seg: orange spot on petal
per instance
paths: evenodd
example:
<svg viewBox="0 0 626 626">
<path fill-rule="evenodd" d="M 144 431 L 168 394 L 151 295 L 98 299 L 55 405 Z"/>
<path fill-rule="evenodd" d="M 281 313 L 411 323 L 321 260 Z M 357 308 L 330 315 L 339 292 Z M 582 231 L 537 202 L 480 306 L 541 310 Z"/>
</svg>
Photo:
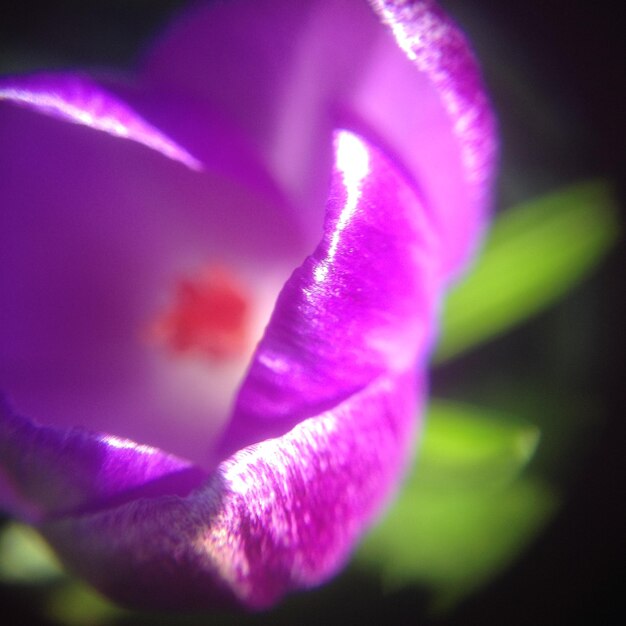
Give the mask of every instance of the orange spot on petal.
<svg viewBox="0 0 626 626">
<path fill-rule="evenodd" d="M 175 352 L 182 353 L 198 353 L 217 361 L 238 356 L 245 352 L 247 341 L 247 321 L 249 305 L 242 288 L 234 277 L 224 268 L 210 266 L 195 280 L 183 279 L 177 284 L 173 306 L 158 318 L 152 329 L 152 336 L 160 342 L 165 344 Z"/>
</svg>

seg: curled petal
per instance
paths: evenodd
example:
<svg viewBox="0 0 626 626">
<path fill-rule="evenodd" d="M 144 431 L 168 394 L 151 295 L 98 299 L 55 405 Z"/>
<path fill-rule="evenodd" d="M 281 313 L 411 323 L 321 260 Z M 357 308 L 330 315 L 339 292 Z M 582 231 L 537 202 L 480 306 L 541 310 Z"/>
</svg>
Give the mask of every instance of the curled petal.
<svg viewBox="0 0 626 626">
<path fill-rule="evenodd" d="M 180 279 L 194 276 L 209 264 L 224 264 L 240 277 L 262 318 L 251 331 L 257 341 L 270 314 L 273 299 L 293 268 L 307 252 L 285 207 L 250 189 L 247 177 L 235 182 L 210 169 L 198 172 L 126 138 L 122 140 L 92 126 L 65 123 L 35 110 L 0 101 L 0 136 L 7 149 L 0 152 L 3 205 L 0 222 L 0 388 L 14 412 L 44 424 L 113 433 L 203 463 L 219 428 L 229 416 L 232 400 L 254 347 L 228 368 L 212 368 L 197 359 L 174 359 L 149 338 L 151 325 L 168 305 Z M 219 156 L 221 143 L 214 143 L 215 154 Z"/>
<path fill-rule="evenodd" d="M 159 85 L 144 84 L 138 76 L 127 76 L 108 73 L 96 78 L 80 73 L 38 73 L 0 79 L 0 102 L 9 103 L 39 114 L 79 125 L 122 139 L 138 143 L 197 172 L 209 170 L 245 184 L 256 193 L 275 203 L 284 203 L 285 199 L 254 153 L 247 137 L 214 107 L 205 102 L 201 107 L 191 97 L 181 98 Z M 28 135 L 29 126 L 23 126 L 21 132 Z"/>
<path fill-rule="evenodd" d="M 136 489 L 137 498 L 115 497 L 42 519 L 39 527 L 68 565 L 112 598 L 136 606 L 193 609 L 224 603 L 259 608 L 268 606 L 290 590 L 317 585 L 340 569 L 357 541 L 395 489 L 410 457 L 424 390 L 414 368 L 426 353 L 438 286 L 432 279 L 428 224 L 413 189 L 382 154 L 355 135 L 342 130 L 335 144 L 337 159 L 324 240 L 285 286 L 242 391 L 233 433 L 225 438 L 225 449 L 237 447 L 205 482 L 190 491 Z M 24 449 L 36 439 L 46 465 L 52 451 L 45 449 L 48 436 L 53 454 L 58 445 L 54 433 L 34 433 L 25 426 Z M 261 387 L 268 387 L 267 417 L 241 410 Z M 282 351 L 288 371 L 267 370 L 267 355 Z M 124 464 L 123 450 L 108 443 L 115 468 Z M 278 388 L 283 381 L 286 404 L 273 404 L 272 386 Z M 141 464 L 140 450 L 133 449 L 131 462 Z M 20 473 L 28 478 L 30 470 L 16 462 Z M 75 447 L 79 455 L 95 443 Z M 322 403 L 312 396 L 325 392 Z M 322 323 L 323 315 L 335 324 Z M 310 329 L 302 331 L 305 318 Z"/>
<path fill-rule="evenodd" d="M 482 232 L 496 145 L 494 122 L 474 56 L 463 34 L 431 0 L 372 2 L 379 16 L 364 2 L 349 0 L 236 0 L 226 3 L 201 4 L 174 23 L 147 57 L 141 70 L 146 81 L 215 107 L 250 137 L 266 166 L 297 209 L 315 244 L 322 226 L 318 208 L 325 198 L 331 161 L 331 134 L 335 128 L 350 126 L 382 146 L 409 175 L 421 191 L 442 243 L 438 255 L 441 272 L 447 277 L 459 272 Z M 381 25 L 381 16 L 390 27 Z"/>
<path fill-rule="evenodd" d="M 0 80 L 0 100 L 16 104 L 40 113 L 79 124 L 122 138 L 138 142 L 192 169 L 198 170 L 202 169 L 201 163 L 184 148 L 144 119 L 131 106 L 116 95 L 87 76 L 72 74 L 36 74 L 31 76 L 16 77 Z"/>
<path fill-rule="evenodd" d="M 422 203 L 413 188 L 381 152 L 353 133 L 341 130 L 335 137 L 336 163 L 327 207 L 323 238 L 316 250 L 293 274 L 284 286 L 239 394 L 233 415 L 223 440 L 222 452 L 229 453 L 245 445 L 284 433 L 300 421 L 338 405 L 383 374 L 422 365 L 430 344 L 441 286 L 437 279 L 436 243 Z"/>
<path fill-rule="evenodd" d="M 448 115 L 462 164 L 462 180 L 466 185 L 462 198 L 467 210 L 459 211 L 459 204 L 451 201 L 444 187 L 460 183 L 432 175 L 427 179 L 439 189 L 433 189 L 434 217 L 447 242 L 450 267 L 461 268 L 468 255 L 476 245 L 475 235 L 484 229 L 484 210 L 488 205 L 497 149 L 495 120 L 482 81 L 479 69 L 465 36 L 433 0 L 421 0 L 410 2 L 403 0 L 369 0 L 373 7 L 390 28 L 397 43 L 417 69 L 428 76 Z"/>
<path fill-rule="evenodd" d="M 160 450 L 109 435 L 100 435 L 80 429 L 67 430 L 41 426 L 14 415 L 4 403 L 0 408 L 0 474 L 4 477 L 0 484 L 0 502 L 4 509 L 21 518 L 34 522 L 60 516 L 74 515 L 82 511 L 113 506 L 136 498 L 166 494 L 185 495 L 200 483 L 205 475 L 197 467 Z"/>
<path fill-rule="evenodd" d="M 286 435 L 239 451 L 221 465 L 210 481 L 186 497 L 141 498 L 110 509 L 54 520 L 40 528 L 69 566 L 109 596 L 125 604 L 155 608 L 194 610 L 224 604 L 261 608 L 269 606 L 290 590 L 317 585 L 335 573 L 344 563 L 359 536 L 390 497 L 407 462 L 416 424 L 415 411 L 423 390 L 416 388 L 415 373 L 409 372 L 381 378 L 333 410 L 303 422 Z"/>
</svg>

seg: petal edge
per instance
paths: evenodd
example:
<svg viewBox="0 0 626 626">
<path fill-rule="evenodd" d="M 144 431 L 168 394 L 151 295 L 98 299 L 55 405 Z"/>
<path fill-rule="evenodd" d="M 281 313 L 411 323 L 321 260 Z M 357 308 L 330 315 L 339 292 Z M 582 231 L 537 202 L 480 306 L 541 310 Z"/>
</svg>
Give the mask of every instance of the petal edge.
<svg viewBox="0 0 626 626">
<path fill-rule="evenodd" d="M 189 610 L 237 605 L 255 609 L 267 608 L 288 592 L 321 584 L 343 566 L 356 542 L 394 492 L 409 460 L 416 426 L 415 409 L 425 390 L 412 371 L 381 379 L 334 410 L 303 422 L 284 436 L 241 450 L 223 463 L 205 485 L 185 498 L 165 497 L 139 500 L 108 510 L 51 521 L 40 528 L 66 563 L 107 595 L 127 606 Z"/>
<path fill-rule="evenodd" d="M 217 452 L 217 462 L 240 448 L 265 439 L 282 435 L 300 421 L 335 407 L 380 376 L 422 365 L 430 349 L 441 290 L 438 273 L 437 241 L 433 234 L 422 202 L 412 186 L 383 153 L 352 132 L 341 130 L 335 136 L 336 164 L 326 214 L 323 238 L 317 248 L 292 275 L 279 295 L 274 311 L 240 390 L 232 417 Z"/>
</svg>

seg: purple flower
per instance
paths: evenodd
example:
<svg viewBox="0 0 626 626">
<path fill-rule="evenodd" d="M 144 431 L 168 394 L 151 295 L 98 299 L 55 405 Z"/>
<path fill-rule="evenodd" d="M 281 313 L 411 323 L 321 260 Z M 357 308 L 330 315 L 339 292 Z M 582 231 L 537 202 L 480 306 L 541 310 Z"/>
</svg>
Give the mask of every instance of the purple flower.
<svg viewBox="0 0 626 626">
<path fill-rule="evenodd" d="M 0 391 L 0 503 L 12 514 L 37 526 L 69 567 L 114 599 L 137 606 L 193 608 L 229 604 L 266 607 L 290 590 L 319 584 L 337 571 L 396 488 L 409 459 L 424 393 L 424 374 L 443 288 L 465 265 L 481 234 L 494 149 L 493 123 L 473 58 L 462 35 L 432 1 L 284 0 L 238 0 L 195 8 L 173 24 L 131 77 L 43 73 L 0 81 L 3 201 L 0 231 Z"/>
</svg>

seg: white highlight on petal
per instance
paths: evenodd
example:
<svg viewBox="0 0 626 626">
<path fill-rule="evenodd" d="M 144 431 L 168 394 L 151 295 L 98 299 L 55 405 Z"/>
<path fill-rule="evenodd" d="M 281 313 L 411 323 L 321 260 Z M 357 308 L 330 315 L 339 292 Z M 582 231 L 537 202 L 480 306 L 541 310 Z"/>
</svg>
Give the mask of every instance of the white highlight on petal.
<svg viewBox="0 0 626 626">
<path fill-rule="evenodd" d="M 131 108 L 116 100 L 104 92 L 98 91 L 97 86 L 90 84 L 86 85 L 76 82 L 69 93 L 61 95 L 52 91 L 45 92 L 21 87 L 10 87 L 0 88 L 0 101 L 4 100 L 28 107 L 39 112 L 93 128 L 111 135 L 132 140 L 157 151 L 171 159 L 180 162 L 195 171 L 202 171 L 203 165 L 188 152 L 135 113 Z"/>
<path fill-rule="evenodd" d="M 358 137 L 346 131 L 342 131 L 338 134 L 337 143 L 336 167 L 343 174 L 343 180 L 348 195 L 346 203 L 341 213 L 332 238 L 328 256 L 332 259 L 335 254 L 340 234 L 348 224 L 355 211 L 361 196 L 361 186 L 364 179 L 370 172 L 369 154 L 366 147 Z"/>
<path fill-rule="evenodd" d="M 118 449 L 129 449 L 144 454 L 152 455 L 157 453 L 161 453 L 161 451 L 151 446 L 142 444 L 138 444 L 132 440 L 126 439 L 111 435 L 102 435 L 100 438 L 104 443 L 111 447 Z"/>
<path fill-rule="evenodd" d="M 346 228 L 354 214 L 361 196 L 362 182 L 370 172 L 370 164 L 369 155 L 366 147 L 358 137 L 349 131 L 343 130 L 337 133 L 336 166 L 342 175 L 343 182 L 347 192 L 347 198 L 331 237 L 328 253 L 325 261 L 317 266 L 314 271 L 314 277 L 317 282 L 322 282 L 327 277 L 329 265 L 335 257 L 342 231 Z"/>
</svg>

